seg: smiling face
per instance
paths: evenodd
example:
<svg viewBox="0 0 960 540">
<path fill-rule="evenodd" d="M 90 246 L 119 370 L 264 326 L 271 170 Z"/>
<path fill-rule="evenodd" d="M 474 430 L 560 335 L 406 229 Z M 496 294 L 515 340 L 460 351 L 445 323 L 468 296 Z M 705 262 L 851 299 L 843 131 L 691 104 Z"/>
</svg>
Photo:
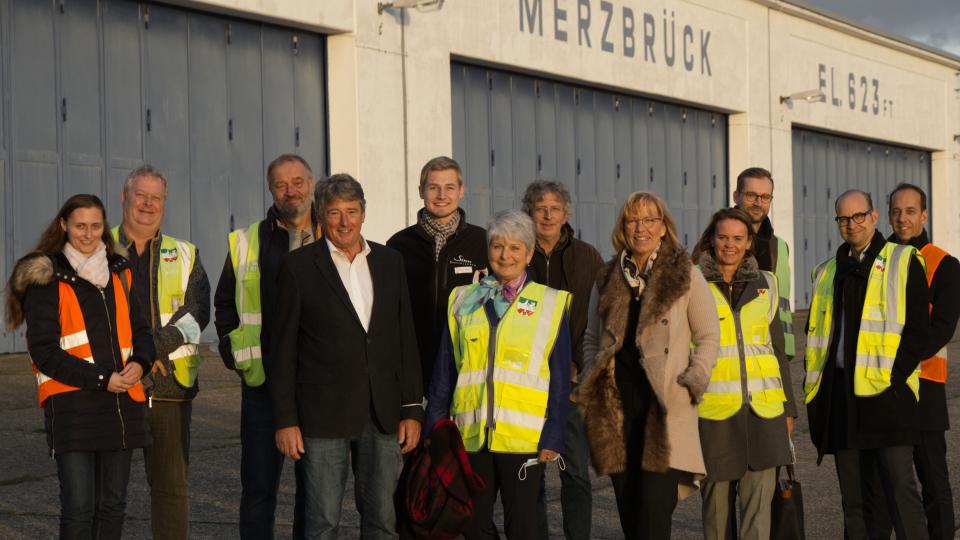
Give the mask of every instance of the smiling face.
<svg viewBox="0 0 960 540">
<path fill-rule="evenodd" d="M 488 248 L 488 256 L 491 267 L 497 279 L 502 283 L 507 283 L 521 276 L 532 259 L 533 251 L 522 241 L 510 238 L 496 236 L 491 239 Z"/>
<path fill-rule="evenodd" d="M 560 237 L 563 225 L 567 222 L 567 211 L 563 200 L 555 193 L 547 191 L 539 201 L 534 204 L 532 218 L 535 224 L 536 236 L 541 242 L 550 243 L 556 242 Z"/>
<path fill-rule="evenodd" d="M 838 225 L 841 237 L 858 253 L 862 252 L 869 244 L 875 234 L 878 216 L 875 209 L 871 209 L 867 198 L 859 193 L 852 193 L 843 197 L 837 204 L 836 211 L 837 217 L 847 217 L 852 218 L 861 214 L 866 215 L 862 223 L 856 223 L 856 219 L 849 219 L 845 225 Z"/>
<path fill-rule="evenodd" d="M 748 250 L 752 245 L 746 225 L 742 221 L 735 219 L 723 219 L 717 223 L 715 232 L 713 237 L 714 255 L 716 261 L 719 266 L 739 267 Z"/>
<path fill-rule="evenodd" d="M 420 195 L 428 212 L 440 221 L 444 221 L 452 216 L 458 210 L 460 202 L 464 195 L 464 189 L 459 179 L 456 169 L 445 169 L 429 172 L 423 186 L 420 189 Z"/>
<path fill-rule="evenodd" d="M 902 243 L 906 243 L 921 234 L 928 219 L 927 211 L 921 209 L 921 195 L 913 189 L 901 189 L 894 194 L 891 201 L 889 217 L 890 224 L 898 240 Z"/>
<path fill-rule="evenodd" d="M 655 250 L 666 233 L 666 227 L 661 216 L 654 205 L 642 203 L 637 206 L 637 212 L 628 216 L 624 224 L 624 233 L 626 242 L 635 258 L 644 260 Z"/>
<path fill-rule="evenodd" d="M 323 210 L 324 223 L 323 232 L 337 248 L 347 253 L 355 253 L 360 251 L 361 243 L 361 229 L 365 219 L 365 213 L 359 200 L 348 201 L 335 198 L 327 204 Z"/>
<path fill-rule="evenodd" d="M 747 212 L 754 224 L 762 223 L 769 213 L 771 205 L 773 192 L 773 182 L 768 178 L 756 178 L 748 177 L 743 179 L 743 191 L 735 191 L 734 198 L 737 207 Z"/>
<path fill-rule="evenodd" d="M 287 161 L 277 166 L 273 172 L 273 177 L 269 187 L 276 207 L 284 221 L 294 220 L 306 214 L 311 209 L 313 186 L 313 179 L 308 169 L 296 161 Z"/>
<path fill-rule="evenodd" d="M 96 251 L 102 241 L 102 237 L 104 229 L 104 215 L 98 207 L 76 208 L 68 217 L 66 221 L 61 220 L 61 226 L 65 232 L 70 245 L 85 256 L 90 256 Z"/>
<path fill-rule="evenodd" d="M 166 196 L 166 189 L 161 179 L 151 175 L 143 175 L 134 179 L 128 190 L 124 191 L 121 195 L 123 210 L 123 220 L 126 225 L 135 229 L 154 233 L 159 230 L 163 221 Z"/>
</svg>

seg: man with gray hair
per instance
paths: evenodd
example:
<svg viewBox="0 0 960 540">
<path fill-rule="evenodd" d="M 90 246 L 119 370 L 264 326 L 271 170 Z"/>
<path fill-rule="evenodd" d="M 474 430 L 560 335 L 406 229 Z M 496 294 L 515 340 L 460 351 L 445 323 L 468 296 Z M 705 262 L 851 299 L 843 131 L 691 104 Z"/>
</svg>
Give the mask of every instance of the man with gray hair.
<svg viewBox="0 0 960 540">
<path fill-rule="evenodd" d="M 529 268 L 531 279 L 552 288 L 573 293 L 569 320 L 573 351 L 571 370 L 573 390 L 570 397 L 572 405 L 575 400 L 576 385 L 584 368 L 583 339 L 587 322 L 590 293 L 603 262 L 596 248 L 578 239 L 569 223 L 571 200 L 570 193 L 562 183 L 550 180 L 538 180 L 528 185 L 522 201 L 523 209 L 534 221 L 536 236 L 536 246 Z M 561 485 L 561 502 L 564 534 L 567 539 L 590 539 L 592 512 L 592 487 L 589 475 L 589 447 L 587 443 L 583 418 L 576 406 L 571 406 L 566 419 L 564 438 L 566 468 L 560 471 Z M 546 538 L 548 528 L 545 499 L 545 488 L 541 486 L 539 505 L 541 532 Z"/>
<path fill-rule="evenodd" d="M 121 196 L 123 220 L 112 232 L 115 240 L 127 250 L 132 276 L 131 290 L 141 306 L 151 306 L 145 315 L 150 320 L 158 357 L 151 373 L 146 377 L 149 402 L 147 417 L 153 441 L 153 445 L 144 449 L 144 462 L 150 490 L 152 534 L 155 539 L 184 539 L 188 537 L 189 522 L 188 473 L 192 401 L 198 393 L 197 372 L 200 364 L 199 343 L 202 330 L 209 322 L 210 286 L 196 247 L 191 243 L 161 233 L 167 193 L 167 180 L 159 170 L 149 165 L 145 165 L 128 174 Z"/>
<path fill-rule="evenodd" d="M 264 219 L 230 233 L 228 253 L 214 299 L 215 319 L 221 357 L 227 368 L 236 370 L 241 379 L 241 495 L 239 511 L 239 532 L 242 539 L 273 539 L 277 495 L 284 458 L 275 445 L 271 400 L 265 381 L 270 364 L 272 339 L 275 334 L 277 283 L 280 261 L 285 254 L 319 239 L 320 229 L 312 209 L 314 181 L 310 166 L 301 156 L 283 153 L 271 162 L 266 171 L 267 185 L 274 201 Z M 303 538 L 303 493 L 301 468 L 298 463 L 294 468 L 297 486 L 294 511 L 293 538 Z"/>
<path fill-rule="evenodd" d="M 277 448 L 286 456 L 302 463 L 305 492 L 306 537 L 313 538 L 338 538 L 343 495 L 352 458 L 362 538 L 396 538 L 396 517 L 393 498 L 400 469 L 401 455 L 417 447 L 423 419 L 421 373 L 406 276 L 401 255 L 390 248 L 365 240 L 361 234 L 366 206 L 362 186 L 348 174 L 336 174 L 318 185 L 315 197 L 325 239 L 285 256 L 280 267 L 277 331 L 268 383 L 272 399 Z"/>
</svg>

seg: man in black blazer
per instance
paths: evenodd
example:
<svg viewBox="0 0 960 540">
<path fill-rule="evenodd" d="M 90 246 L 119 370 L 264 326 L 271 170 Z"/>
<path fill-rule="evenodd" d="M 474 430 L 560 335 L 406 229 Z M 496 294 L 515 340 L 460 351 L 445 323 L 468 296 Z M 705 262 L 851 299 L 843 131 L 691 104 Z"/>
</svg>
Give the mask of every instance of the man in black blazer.
<svg viewBox="0 0 960 540">
<path fill-rule="evenodd" d="M 307 538 L 338 538 L 342 498 L 352 455 L 363 538 L 395 538 L 396 517 L 392 498 L 400 469 L 400 456 L 417 446 L 423 419 L 421 375 L 407 283 L 400 253 L 363 239 L 360 232 L 365 216 L 365 201 L 361 185 L 349 175 L 338 174 L 317 185 L 315 198 L 325 239 L 286 255 L 280 267 L 277 332 L 267 380 L 273 402 L 278 450 L 293 460 L 303 459 Z"/>
</svg>

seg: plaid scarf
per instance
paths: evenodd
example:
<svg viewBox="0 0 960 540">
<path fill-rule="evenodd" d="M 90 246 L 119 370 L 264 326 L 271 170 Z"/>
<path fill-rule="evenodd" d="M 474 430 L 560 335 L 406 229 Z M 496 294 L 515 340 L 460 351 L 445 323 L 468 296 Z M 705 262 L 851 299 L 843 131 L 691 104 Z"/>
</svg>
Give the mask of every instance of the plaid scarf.
<svg viewBox="0 0 960 540">
<path fill-rule="evenodd" d="M 439 255 L 446 242 L 457 230 L 459 226 L 461 217 L 459 211 L 455 212 L 446 223 L 441 223 L 437 221 L 435 217 L 426 210 L 426 208 L 422 208 L 418 213 L 418 222 L 434 239 L 435 243 L 434 247 L 435 257 L 435 261 L 439 261 Z"/>
<path fill-rule="evenodd" d="M 660 243 L 647 260 L 644 270 L 640 271 L 637 263 L 628 249 L 623 250 L 620 255 L 620 267 L 625 279 L 632 290 L 636 299 L 640 298 L 646 286 L 646 282 L 649 277 L 653 264 L 657 257 L 662 243 Z"/>
</svg>

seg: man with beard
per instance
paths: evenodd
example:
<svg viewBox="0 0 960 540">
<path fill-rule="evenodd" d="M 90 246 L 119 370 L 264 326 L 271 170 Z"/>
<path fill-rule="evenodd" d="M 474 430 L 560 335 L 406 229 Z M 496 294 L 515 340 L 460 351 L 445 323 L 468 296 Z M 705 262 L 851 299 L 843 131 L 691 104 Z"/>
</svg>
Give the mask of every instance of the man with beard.
<svg viewBox="0 0 960 540">
<path fill-rule="evenodd" d="M 276 309 L 280 261 L 285 254 L 320 238 L 320 230 L 312 210 L 314 181 L 310 166 L 301 156 L 284 153 L 272 161 L 267 168 L 267 183 L 274 202 L 265 219 L 230 233 L 228 254 L 215 295 L 215 324 L 219 340 L 219 351 L 227 368 L 236 370 L 242 379 L 241 422 L 241 479 L 242 489 L 239 526 L 241 539 L 272 539 L 278 488 L 284 457 L 276 448 L 271 399 L 265 383 L 269 367 L 270 342 L 277 329 L 270 323 L 279 319 Z M 295 466 L 297 482 L 293 534 L 295 538 L 302 538 L 304 526 L 302 472 L 298 462 Z"/>
<path fill-rule="evenodd" d="M 148 164 L 128 174 L 121 197 L 124 219 L 112 232 L 114 239 L 127 250 L 132 274 L 131 293 L 138 296 L 139 306 L 150 306 L 145 316 L 150 320 L 158 357 L 148 378 L 149 406 L 147 416 L 153 441 L 153 445 L 144 449 L 144 462 L 150 490 L 152 534 L 155 539 L 187 539 L 189 527 L 188 471 L 192 402 L 198 392 L 197 372 L 200 364 L 199 345 L 202 330 L 208 323 L 210 286 L 197 249 L 192 243 L 160 233 L 165 213 L 167 181 L 161 172 Z"/>
<path fill-rule="evenodd" d="M 745 170 L 738 175 L 736 189 L 733 195 L 736 207 L 746 212 L 751 218 L 756 236 L 753 251 L 760 269 L 774 273 L 778 280 L 780 295 L 780 315 L 784 330 L 785 350 L 788 357 L 792 359 L 795 355 L 795 343 L 792 325 L 792 315 L 790 302 L 791 282 L 788 244 L 781 238 L 776 236 L 768 216 L 773 198 L 774 184 L 771 173 L 763 168 L 753 167 Z"/>
<path fill-rule="evenodd" d="M 456 161 L 448 157 L 442 156 L 431 159 L 424 165 L 421 172 L 419 190 L 425 206 L 418 213 L 417 223 L 396 233 L 385 244 L 403 255 L 417 338 L 424 391 L 428 388 L 442 331 L 447 321 L 447 304 L 450 293 L 455 287 L 473 283 L 488 273 L 486 238 L 485 229 L 467 223 L 465 213 L 459 205 L 464 195 L 464 186 L 461 168 Z"/>
</svg>

